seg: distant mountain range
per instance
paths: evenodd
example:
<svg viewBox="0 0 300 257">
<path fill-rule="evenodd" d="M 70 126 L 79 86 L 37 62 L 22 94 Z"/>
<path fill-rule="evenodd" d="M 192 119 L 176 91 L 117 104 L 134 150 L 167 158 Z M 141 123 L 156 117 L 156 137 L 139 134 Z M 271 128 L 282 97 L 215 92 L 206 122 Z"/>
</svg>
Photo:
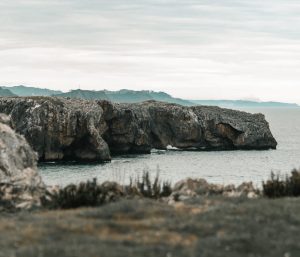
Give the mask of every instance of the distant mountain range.
<svg viewBox="0 0 300 257">
<path fill-rule="evenodd" d="M 148 100 L 153 100 L 174 103 L 187 106 L 196 105 L 207 105 L 224 107 L 231 108 L 292 108 L 296 108 L 300 105 L 280 102 L 262 102 L 242 100 L 187 100 L 173 97 L 165 92 L 157 92 L 145 90 L 137 91 L 124 89 L 117 91 L 102 90 L 98 91 L 84 90 L 72 90 L 65 93 L 61 91 L 31 87 L 20 85 L 22 86 L 4 87 L 0 87 L 0 96 L 54 96 L 86 99 L 90 100 L 94 100 L 98 99 L 103 100 L 108 100 L 114 102 L 130 103 L 147 101 Z"/>
<path fill-rule="evenodd" d="M 20 85 L 21 86 L 17 86 L 9 87 L 3 86 L 0 88 L 9 90 L 10 92 L 18 96 L 50 96 L 54 94 L 58 94 L 62 93 L 61 91 L 57 91 L 48 89 L 44 89 L 33 87 L 26 86 Z M 5 96 L 1 94 L 1 92 L 0 91 L 0 96 Z"/>
<path fill-rule="evenodd" d="M 175 103 L 183 105 L 193 105 L 193 103 L 187 100 L 180 99 L 178 98 L 174 98 L 168 94 L 163 92 L 157 92 L 144 90 L 140 91 L 136 91 L 124 89 L 117 91 L 111 91 L 105 90 L 97 91 L 81 90 L 73 90 L 67 93 L 55 94 L 55 96 L 67 97 L 76 98 L 80 98 L 92 100 L 96 99 L 109 100 L 113 102 L 132 103 L 137 102 L 141 102 L 149 100 L 163 101 L 166 102 Z"/>
<path fill-rule="evenodd" d="M 16 94 L 12 93 L 9 89 L 3 88 L 0 87 L 0 96 L 6 96 L 4 97 L 11 96 L 18 96 Z"/>
</svg>

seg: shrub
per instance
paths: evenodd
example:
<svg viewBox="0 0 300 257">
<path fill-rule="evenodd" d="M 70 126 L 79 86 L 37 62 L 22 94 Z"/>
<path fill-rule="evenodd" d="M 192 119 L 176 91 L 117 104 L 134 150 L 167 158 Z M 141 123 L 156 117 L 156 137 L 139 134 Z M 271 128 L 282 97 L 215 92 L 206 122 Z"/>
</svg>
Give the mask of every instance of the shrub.
<svg viewBox="0 0 300 257">
<path fill-rule="evenodd" d="M 156 178 L 155 176 L 153 183 L 151 180 L 150 175 L 148 171 L 144 171 L 142 176 L 141 179 L 138 177 L 133 184 L 133 178 L 130 178 L 129 193 L 133 193 L 136 192 L 140 194 L 144 197 L 149 198 L 156 199 L 169 196 L 172 192 L 171 183 L 167 181 L 161 182 L 159 179 L 159 173 L 157 173 Z"/>
<path fill-rule="evenodd" d="M 272 171 L 270 179 L 266 182 L 263 182 L 263 194 L 268 197 L 273 198 L 288 196 L 300 196 L 300 171 L 299 171 L 295 169 L 291 172 L 291 176 L 285 176 L 285 178 L 281 177 L 279 174 L 275 175 Z"/>
<path fill-rule="evenodd" d="M 87 206 L 85 207 L 97 206 L 101 205 L 105 202 L 106 192 L 101 186 L 97 184 L 97 180 L 93 178 L 93 181 L 82 182 L 78 185 L 72 184 L 58 190 L 59 191 L 47 195 L 48 199 L 45 197 L 42 201 L 43 205 L 48 208 L 59 209 L 66 209 L 82 207 Z"/>
<path fill-rule="evenodd" d="M 165 182 L 161 183 L 159 179 L 158 173 L 152 183 L 149 172 L 144 172 L 141 179 L 137 178 L 133 184 L 132 179 L 130 179 L 130 185 L 126 187 L 126 193 L 124 193 L 124 187 L 120 186 L 116 183 L 111 182 L 98 185 L 95 178 L 91 181 L 83 182 L 78 185 L 71 184 L 63 188 L 61 188 L 56 192 L 48 192 L 46 196 L 41 200 L 44 207 L 52 209 L 66 209 L 82 207 L 88 207 L 99 206 L 107 202 L 115 201 L 121 197 L 128 197 L 138 195 L 148 198 L 156 199 L 169 196 L 172 192 L 171 185 L 169 182 Z"/>
</svg>

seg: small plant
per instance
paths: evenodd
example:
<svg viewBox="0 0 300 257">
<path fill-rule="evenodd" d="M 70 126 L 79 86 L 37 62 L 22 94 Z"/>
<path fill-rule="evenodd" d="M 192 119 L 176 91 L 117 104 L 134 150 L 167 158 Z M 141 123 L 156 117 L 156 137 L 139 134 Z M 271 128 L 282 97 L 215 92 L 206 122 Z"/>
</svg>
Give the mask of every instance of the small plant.
<svg viewBox="0 0 300 257">
<path fill-rule="evenodd" d="M 107 202 L 114 201 L 119 198 L 122 197 L 137 195 L 148 198 L 156 199 L 169 196 L 172 192 L 171 185 L 169 182 L 160 182 L 158 174 L 152 183 L 149 172 L 144 172 L 141 179 L 138 178 L 135 182 L 130 177 L 130 185 L 126 187 L 119 186 L 115 183 L 108 185 L 104 183 L 102 185 L 98 185 L 96 179 L 77 185 L 71 184 L 54 192 L 49 192 L 41 199 L 44 207 L 52 209 L 68 209 L 82 207 L 90 207 L 102 205 Z M 124 188 L 126 188 L 126 193 L 124 193 Z"/>
<path fill-rule="evenodd" d="M 134 184 L 132 178 L 130 178 L 129 192 L 136 192 L 140 194 L 144 197 L 149 198 L 156 199 L 169 196 L 172 192 L 171 183 L 166 181 L 165 181 L 161 184 L 160 180 L 159 179 L 159 173 L 157 173 L 156 178 L 155 176 L 153 183 L 151 180 L 150 175 L 148 171 L 144 171 L 141 180 L 139 177 L 135 180 Z"/>
<path fill-rule="evenodd" d="M 288 196 L 300 196 L 300 171 L 299 171 L 295 169 L 291 172 L 291 176 L 285 176 L 285 178 L 282 178 L 279 174 L 275 175 L 272 171 L 270 179 L 266 182 L 263 182 L 263 194 L 268 197 L 273 198 L 283 197 Z"/>
<path fill-rule="evenodd" d="M 45 199 L 47 198 L 42 199 L 43 205 L 46 207 L 54 209 L 66 209 L 82 207 L 87 206 L 85 207 L 97 206 L 101 205 L 105 202 L 106 192 L 101 186 L 97 184 L 97 180 L 93 178 L 93 181 L 88 181 L 84 183 L 83 182 L 78 185 L 72 184 L 58 190 L 58 192 L 52 193 L 48 195 L 50 199 Z"/>
</svg>

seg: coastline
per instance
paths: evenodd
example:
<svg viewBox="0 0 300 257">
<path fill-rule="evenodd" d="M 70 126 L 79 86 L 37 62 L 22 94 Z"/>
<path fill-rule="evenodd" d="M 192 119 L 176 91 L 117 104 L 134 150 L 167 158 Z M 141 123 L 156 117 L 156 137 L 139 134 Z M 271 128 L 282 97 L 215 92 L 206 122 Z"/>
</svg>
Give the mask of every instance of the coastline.
<svg viewBox="0 0 300 257">
<path fill-rule="evenodd" d="M 23 137 L 11 130 L 9 117 L 1 115 L 0 134 L 4 149 L 1 156 L 5 169 L 1 170 L 0 197 L 0 256 L 69 256 L 82 256 L 82 252 L 89 256 L 199 256 L 225 256 L 250 256 L 296 256 L 300 251 L 298 243 L 299 231 L 296 226 L 300 224 L 299 212 L 300 208 L 299 198 L 290 198 L 299 195 L 300 173 L 294 170 L 290 178 L 282 182 L 279 177 L 273 177 L 263 185 L 263 190 L 256 189 L 251 182 L 243 183 L 239 186 L 212 184 L 203 179 L 185 179 L 172 185 L 167 181 L 161 181 L 158 176 L 151 180 L 149 173 L 145 172 L 141 178 L 132 178 L 130 185 L 123 185 L 113 182 L 105 182 L 99 185 L 95 180 L 74 185 L 70 184 L 64 187 L 48 187 L 42 180 L 37 169 L 37 155 Z M 280 197 L 280 199 L 268 199 L 268 197 Z"/>
</svg>

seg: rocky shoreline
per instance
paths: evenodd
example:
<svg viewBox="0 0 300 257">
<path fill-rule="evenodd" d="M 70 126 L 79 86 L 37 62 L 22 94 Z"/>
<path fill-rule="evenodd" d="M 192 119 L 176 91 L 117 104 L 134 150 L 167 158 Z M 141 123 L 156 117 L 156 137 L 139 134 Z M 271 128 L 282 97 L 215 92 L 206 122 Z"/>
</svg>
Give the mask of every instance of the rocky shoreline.
<svg viewBox="0 0 300 257">
<path fill-rule="evenodd" d="M 93 194 L 92 198 L 86 199 L 87 203 L 80 199 L 81 204 L 89 206 L 90 201 L 92 201 L 91 206 L 117 200 L 123 198 L 142 197 L 155 198 L 170 204 L 176 202 L 200 195 L 221 195 L 229 197 L 238 197 L 243 196 L 251 198 L 257 198 L 260 192 L 253 187 L 252 183 L 244 183 L 236 188 L 234 185 L 225 186 L 221 185 L 210 184 L 203 179 L 186 179 L 175 184 L 173 188 L 168 182 L 161 185 L 157 176 L 152 184 L 149 174 L 144 174 L 143 180 L 130 185 L 120 185 L 114 182 L 106 182 L 100 185 L 96 183 L 82 183 L 78 185 L 70 185 L 65 188 L 55 187 L 47 187 L 43 182 L 37 170 L 37 155 L 26 141 L 25 138 L 17 133 L 9 126 L 12 122 L 7 115 L 1 114 L 0 119 L 0 150 L 0 198 L 1 208 L 9 210 L 34 209 L 43 207 L 43 201 L 52 204 L 51 202 L 60 197 L 67 198 L 70 194 L 73 198 Z M 90 124 L 91 129 L 95 128 Z"/>
<path fill-rule="evenodd" d="M 299 243 L 299 220 L 300 203 L 299 198 L 287 198 L 271 200 L 265 198 L 260 191 L 253 187 L 253 183 L 244 183 L 239 186 L 211 184 L 202 179 L 186 179 L 178 182 L 173 187 L 167 183 L 160 183 L 158 178 L 151 181 L 146 173 L 143 179 L 124 186 L 113 182 L 106 182 L 100 185 L 94 181 L 63 187 L 49 187 L 44 184 L 37 170 L 38 157 L 24 137 L 15 132 L 10 126 L 14 122 L 1 113 L 0 121 L 0 257 L 20 256 L 24 257 L 35 256 L 51 257 L 56 255 L 65 257 L 88 256 L 146 256 L 205 256 L 209 257 L 238 256 L 264 256 L 298 256 L 300 252 Z M 299 187 L 295 187 L 295 182 L 300 183 L 300 173 L 295 171 L 293 180 L 289 180 L 289 193 L 293 187 L 298 195 Z M 275 194 L 278 187 L 282 191 L 282 183 L 275 180 Z M 269 194 L 273 195 L 273 184 Z M 93 132 L 92 121 L 89 127 Z"/>
<path fill-rule="evenodd" d="M 2 97 L 0 101 L 0 113 L 4 113 L 10 116 L 12 128 L 25 137 L 34 150 L 38 153 L 39 161 L 57 161 L 61 160 L 84 161 L 110 161 L 113 154 L 136 153 L 150 153 L 152 148 L 163 149 L 174 147 L 184 150 L 208 151 L 213 150 L 237 150 L 241 149 L 254 150 L 276 149 L 277 143 L 270 130 L 269 125 L 262 114 L 251 114 L 244 112 L 215 107 L 203 106 L 184 107 L 179 105 L 153 101 L 133 104 L 119 104 L 106 101 L 93 101 L 56 97 Z"/>
<path fill-rule="evenodd" d="M 1 114 L 0 119 L 0 199 L 4 209 L 30 209 L 42 207 L 42 200 L 55 196 L 59 192 L 70 193 L 61 187 L 50 188 L 45 185 L 38 173 L 36 161 L 62 160 L 103 161 L 111 159 L 111 154 L 118 153 L 142 153 L 149 152 L 152 148 L 165 149 L 170 145 L 181 149 L 214 150 L 237 149 L 259 149 L 276 148 L 276 142 L 271 133 L 267 122 L 262 114 L 253 114 L 214 107 L 185 107 L 178 105 L 151 101 L 140 104 L 116 104 L 106 101 L 93 101 L 48 97 L 14 97 L 0 99 L 0 111 L 9 115 Z M 226 186 L 210 184 L 204 180 L 187 179 L 178 183 L 172 188 L 168 184 L 170 194 L 164 194 L 163 201 L 170 203 L 198 195 L 223 195 L 233 197 L 244 196 L 253 198 L 258 196 L 259 192 L 249 182 L 237 187 L 230 185 Z M 105 203 L 113 199 L 144 196 L 151 185 L 149 178 L 142 182 L 143 188 L 138 185 L 129 187 L 110 182 L 99 185 L 93 185 L 95 191 L 104 193 L 98 197 L 105 197 Z M 77 192 L 78 188 L 74 185 L 71 189 Z"/>
<path fill-rule="evenodd" d="M 257 149 L 276 148 L 276 142 L 271 133 L 267 122 L 262 114 L 253 114 L 214 107 L 185 107 L 178 105 L 151 101 L 140 104 L 116 104 L 106 101 L 92 101 L 51 97 L 14 97 L 0 99 L 0 111 L 9 115 L 1 114 L 0 129 L 1 149 L 0 198 L 4 206 L 14 209 L 30 209 L 42 206 L 41 200 L 60 189 L 49 189 L 42 181 L 37 170 L 37 161 L 62 160 L 101 161 L 111 160 L 111 154 L 118 153 L 142 153 L 149 152 L 153 148 L 164 149 L 171 146 L 183 149 L 211 150 L 238 149 Z M 240 195 L 242 187 L 211 185 L 203 180 L 194 180 L 188 179 L 178 183 L 171 189 L 172 195 L 165 201 L 170 202 L 202 192 L 217 194 Z M 126 186 L 119 185 L 112 187 L 100 186 L 100 190 L 104 189 L 108 195 L 127 196 Z M 256 195 L 254 187 L 250 186 L 251 190 L 247 194 Z"/>
</svg>

